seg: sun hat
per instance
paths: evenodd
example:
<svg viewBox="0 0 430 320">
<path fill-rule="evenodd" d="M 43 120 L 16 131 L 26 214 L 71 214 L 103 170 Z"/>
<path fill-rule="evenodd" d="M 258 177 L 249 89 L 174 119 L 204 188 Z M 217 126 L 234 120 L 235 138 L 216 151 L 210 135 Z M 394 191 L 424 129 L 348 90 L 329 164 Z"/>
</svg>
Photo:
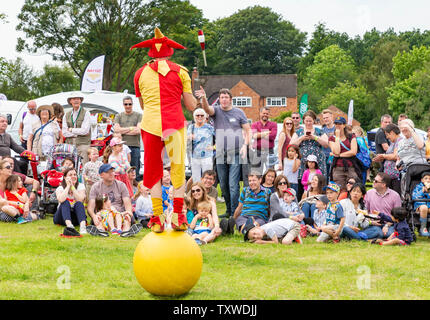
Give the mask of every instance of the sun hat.
<svg viewBox="0 0 430 320">
<path fill-rule="evenodd" d="M 83 99 L 84 101 L 84 97 L 82 93 L 78 92 L 71 92 L 67 97 L 67 101 L 70 105 L 70 99 L 75 98 L 80 98 L 82 103 Z"/>
<path fill-rule="evenodd" d="M 54 110 L 52 106 L 50 105 L 42 105 L 38 107 L 36 111 L 37 116 L 40 117 L 40 113 L 44 110 L 48 110 L 50 113 L 50 117 L 54 114 Z"/>
<path fill-rule="evenodd" d="M 126 142 L 122 140 L 121 140 L 118 138 L 112 138 L 109 144 L 110 146 L 111 147 L 112 147 L 119 144 L 123 144 Z"/>
<path fill-rule="evenodd" d="M 317 158 L 316 155 L 311 154 L 307 156 L 306 161 L 313 162 L 317 162 Z"/>
</svg>

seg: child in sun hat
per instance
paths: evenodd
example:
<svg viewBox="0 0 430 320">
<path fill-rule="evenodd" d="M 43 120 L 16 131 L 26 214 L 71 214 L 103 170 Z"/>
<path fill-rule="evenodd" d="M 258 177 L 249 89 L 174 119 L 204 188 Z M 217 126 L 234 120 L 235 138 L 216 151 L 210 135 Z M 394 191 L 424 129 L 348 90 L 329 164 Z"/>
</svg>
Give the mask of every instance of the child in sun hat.
<svg viewBox="0 0 430 320">
<path fill-rule="evenodd" d="M 130 166 L 129 162 L 124 155 L 123 150 L 123 145 L 125 141 L 120 140 L 117 138 L 112 138 L 108 146 L 112 149 L 112 153 L 109 156 L 108 162 L 114 169 L 115 175 L 115 179 L 125 183 L 130 195 L 130 199 L 133 195 L 132 187 L 127 174 L 127 170 Z"/>
<path fill-rule="evenodd" d="M 306 161 L 306 169 L 303 174 L 301 182 L 305 191 L 307 191 L 311 182 L 313 177 L 317 174 L 322 174 L 318 167 L 317 158 L 315 155 L 311 154 L 307 156 Z"/>
<path fill-rule="evenodd" d="M 321 233 L 317 239 L 317 242 L 325 242 L 330 239 L 335 243 L 339 242 L 340 236 L 344 225 L 345 219 L 343 209 L 338 200 L 338 198 L 340 191 L 340 186 L 333 182 L 329 182 L 329 184 L 325 187 L 326 195 L 329 201 L 327 205 L 326 214 L 326 219 L 325 223 L 321 228 Z"/>
</svg>

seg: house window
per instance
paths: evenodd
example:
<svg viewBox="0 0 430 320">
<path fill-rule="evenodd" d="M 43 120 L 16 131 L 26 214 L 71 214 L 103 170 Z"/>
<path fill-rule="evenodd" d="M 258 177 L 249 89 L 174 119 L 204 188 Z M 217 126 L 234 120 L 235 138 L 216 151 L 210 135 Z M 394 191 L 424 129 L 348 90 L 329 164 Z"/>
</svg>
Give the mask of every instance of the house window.
<svg viewBox="0 0 430 320">
<path fill-rule="evenodd" d="M 233 97 L 232 101 L 232 105 L 236 107 L 252 107 L 252 98 L 248 97 Z"/>
<path fill-rule="evenodd" d="M 287 101 L 286 97 L 269 97 L 267 98 L 266 99 L 266 106 L 270 107 L 274 107 L 287 106 L 286 101 Z"/>
</svg>

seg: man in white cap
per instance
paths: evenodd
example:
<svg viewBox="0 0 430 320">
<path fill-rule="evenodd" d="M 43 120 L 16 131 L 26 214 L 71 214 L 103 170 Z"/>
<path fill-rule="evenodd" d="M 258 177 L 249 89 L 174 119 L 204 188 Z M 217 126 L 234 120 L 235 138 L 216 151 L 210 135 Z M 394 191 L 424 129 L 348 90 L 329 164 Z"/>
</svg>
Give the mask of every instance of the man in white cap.
<svg viewBox="0 0 430 320">
<path fill-rule="evenodd" d="M 81 104 L 84 99 L 83 94 L 74 92 L 69 95 L 67 102 L 72 106 L 72 110 L 67 112 L 63 117 L 62 128 L 63 136 L 66 138 L 65 143 L 71 144 L 77 146 L 78 153 L 82 158 L 85 164 L 88 160 L 87 151 L 91 143 L 90 123 L 91 119 L 90 112 L 81 106 Z"/>
</svg>

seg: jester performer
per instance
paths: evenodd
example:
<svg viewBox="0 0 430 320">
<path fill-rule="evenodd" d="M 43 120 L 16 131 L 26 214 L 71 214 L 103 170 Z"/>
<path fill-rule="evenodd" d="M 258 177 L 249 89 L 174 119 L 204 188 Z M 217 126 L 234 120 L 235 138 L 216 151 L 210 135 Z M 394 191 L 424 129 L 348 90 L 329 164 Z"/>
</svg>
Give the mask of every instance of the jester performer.
<svg viewBox="0 0 430 320">
<path fill-rule="evenodd" d="M 165 215 L 163 214 L 161 181 L 163 174 L 162 150 L 165 147 L 171 163 L 171 179 L 173 186 L 173 203 L 172 226 L 174 230 L 182 231 L 188 228 L 186 216 L 182 212 L 185 189 L 185 154 L 186 150 L 185 137 L 185 125 L 186 121 L 182 111 L 181 96 L 187 109 L 193 111 L 196 107 L 197 102 L 192 93 L 190 77 L 186 68 L 169 60 L 173 54 L 175 49 L 186 49 L 185 47 L 163 35 L 159 29 L 155 27 L 155 37 L 132 46 L 131 49 L 138 48 L 150 48 L 148 54 L 152 59 L 137 71 L 134 78 L 135 92 L 139 100 L 141 108 L 144 110 L 141 125 L 141 132 L 144 148 L 144 169 L 143 184 L 150 189 L 153 207 L 153 215 L 148 224 L 152 231 L 159 233 L 164 232 Z"/>
</svg>

